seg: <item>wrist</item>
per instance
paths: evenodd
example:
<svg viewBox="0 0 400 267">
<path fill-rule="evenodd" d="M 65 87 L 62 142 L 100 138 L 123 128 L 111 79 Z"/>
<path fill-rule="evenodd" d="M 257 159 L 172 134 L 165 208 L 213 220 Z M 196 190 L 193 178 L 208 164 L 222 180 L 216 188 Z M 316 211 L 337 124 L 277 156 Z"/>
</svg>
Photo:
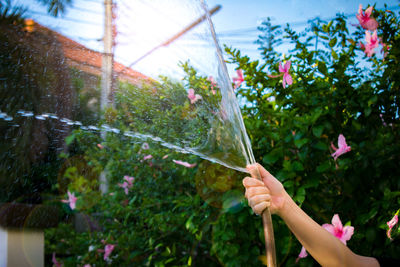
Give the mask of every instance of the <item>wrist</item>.
<svg viewBox="0 0 400 267">
<path fill-rule="evenodd" d="M 284 190 L 283 191 L 282 195 L 280 198 L 280 203 L 279 208 L 277 211 L 277 215 L 278 215 L 282 218 L 284 218 L 287 214 L 291 214 L 290 213 L 293 208 L 293 204 L 296 205 L 288 193 Z"/>
</svg>

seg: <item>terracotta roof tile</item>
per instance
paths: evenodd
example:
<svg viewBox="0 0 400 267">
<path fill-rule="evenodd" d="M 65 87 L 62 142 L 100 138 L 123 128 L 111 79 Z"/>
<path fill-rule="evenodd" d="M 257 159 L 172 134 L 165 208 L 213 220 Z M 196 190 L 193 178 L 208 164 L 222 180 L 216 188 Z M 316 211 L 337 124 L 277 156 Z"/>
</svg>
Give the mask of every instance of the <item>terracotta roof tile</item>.
<svg viewBox="0 0 400 267">
<path fill-rule="evenodd" d="M 30 31 L 34 31 L 36 30 L 45 31 L 50 33 L 55 36 L 56 36 L 62 47 L 67 64 L 80 70 L 96 75 L 101 75 L 102 57 L 102 53 L 88 48 L 81 44 L 67 37 L 44 26 L 36 22 L 31 23 L 34 20 L 27 19 L 26 24 L 30 26 Z M 118 62 L 114 61 L 114 67 L 113 65 L 114 74 L 118 76 L 118 79 L 125 81 L 128 81 L 132 83 L 137 83 L 144 80 L 150 80 L 152 79 L 146 76 L 141 73 L 129 68 Z M 33 26 L 33 30 L 32 29 L 32 24 Z"/>
</svg>

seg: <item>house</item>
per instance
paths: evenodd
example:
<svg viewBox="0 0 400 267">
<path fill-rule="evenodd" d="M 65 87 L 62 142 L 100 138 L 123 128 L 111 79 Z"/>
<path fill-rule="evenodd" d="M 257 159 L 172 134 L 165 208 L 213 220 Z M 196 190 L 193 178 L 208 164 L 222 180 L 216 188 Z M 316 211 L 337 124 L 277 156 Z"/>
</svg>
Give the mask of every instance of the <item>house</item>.
<svg viewBox="0 0 400 267">
<path fill-rule="evenodd" d="M 61 45 L 67 65 L 86 73 L 101 77 L 102 69 L 101 71 L 102 63 L 102 53 L 88 48 L 81 44 L 65 36 L 42 25 L 36 22 L 32 19 L 26 19 L 25 22 L 26 25 L 25 29 L 29 32 L 38 31 L 47 32 L 57 38 Z M 114 61 L 113 71 L 115 76 L 121 81 L 126 81 L 133 84 L 138 84 L 144 80 L 148 80 L 149 78 L 141 73 L 129 68 L 118 62 Z"/>
</svg>

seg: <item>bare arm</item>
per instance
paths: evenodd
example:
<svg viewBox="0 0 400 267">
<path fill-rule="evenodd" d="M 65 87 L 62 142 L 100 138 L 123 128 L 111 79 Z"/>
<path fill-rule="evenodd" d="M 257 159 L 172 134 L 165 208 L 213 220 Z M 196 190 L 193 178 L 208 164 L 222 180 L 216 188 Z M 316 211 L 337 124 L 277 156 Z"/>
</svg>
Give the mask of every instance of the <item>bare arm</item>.
<svg viewBox="0 0 400 267">
<path fill-rule="evenodd" d="M 247 167 L 254 178 L 257 167 L 259 170 L 263 181 L 248 177 L 243 180 L 243 183 L 246 188 L 246 195 L 250 205 L 256 213 L 260 214 L 266 207 L 270 207 L 271 212 L 275 213 L 281 217 L 295 236 L 305 248 L 320 265 L 325 266 L 365 266 L 378 267 L 380 263 L 374 258 L 361 256 L 352 252 L 348 247 L 309 217 L 291 198 L 284 189 L 281 183 L 260 165 L 258 164 Z"/>
</svg>

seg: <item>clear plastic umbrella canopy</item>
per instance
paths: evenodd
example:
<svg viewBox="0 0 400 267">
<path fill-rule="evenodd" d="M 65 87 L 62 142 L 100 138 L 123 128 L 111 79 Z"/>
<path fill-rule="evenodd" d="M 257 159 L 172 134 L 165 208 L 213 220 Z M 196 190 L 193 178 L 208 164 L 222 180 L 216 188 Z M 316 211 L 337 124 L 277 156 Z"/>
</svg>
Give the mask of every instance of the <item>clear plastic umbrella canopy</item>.
<svg viewBox="0 0 400 267">
<path fill-rule="evenodd" d="M 178 152 L 189 153 L 236 170 L 245 172 L 245 166 L 254 161 L 249 140 L 247 136 L 231 79 L 228 74 L 212 23 L 212 16 L 220 7 L 209 8 L 203 1 L 161 1 L 130 1 L 113 9 L 111 27 L 111 51 L 100 52 L 92 50 L 54 30 L 28 19 L 20 19 L 11 26 L 2 26 L 0 94 L 2 99 L 0 106 L 0 173 L 3 184 L 14 184 L 6 177 L 14 177 L 18 180 L 26 175 L 35 164 L 45 161 L 50 162 L 62 159 L 74 137 L 74 129 L 98 134 L 104 139 L 108 134 L 119 135 L 138 143 L 153 141 Z M 107 56 L 113 59 L 113 66 L 107 69 L 105 62 Z M 108 92 L 105 84 L 111 85 Z"/>
<path fill-rule="evenodd" d="M 121 15 L 120 21 L 127 33 L 117 38 L 122 43 L 127 39 L 132 41 L 119 49 L 122 59 L 126 54 L 133 60 L 128 66 L 142 74 L 135 85 L 122 88 L 122 99 L 117 98 L 115 102 L 122 101 L 127 105 L 125 111 L 136 123 L 128 124 L 128 134 L 159 140 L 162 144 L 183 152 L 192 153 L 234 169 L 243 171 L 245 166 L 250 163 L 252 155 L 251 149 L 235 95 L 213 27 L 211 17 L 218 7 L 210 9 L 201 1 L 153 1 L 149 2 L 137 1 L 138 5 L 132 5 L 128 18 Z"/>
</svg>

